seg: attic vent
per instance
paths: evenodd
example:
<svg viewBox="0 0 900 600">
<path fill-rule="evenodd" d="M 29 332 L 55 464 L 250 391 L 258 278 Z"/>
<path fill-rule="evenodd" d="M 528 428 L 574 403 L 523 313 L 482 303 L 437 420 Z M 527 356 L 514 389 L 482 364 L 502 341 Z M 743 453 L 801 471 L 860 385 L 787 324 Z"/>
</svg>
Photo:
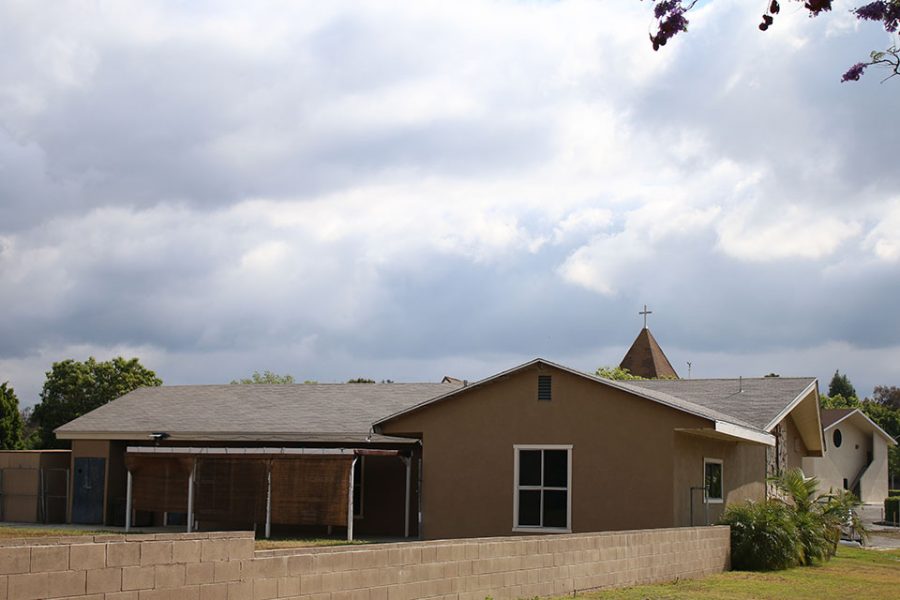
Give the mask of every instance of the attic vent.
<svg viewBox="0 0 900 600">
<path fill-rule="evenodd" d="M 538 375 L 538 401 L 551 401 L 551 375 Z"/>
</svg>

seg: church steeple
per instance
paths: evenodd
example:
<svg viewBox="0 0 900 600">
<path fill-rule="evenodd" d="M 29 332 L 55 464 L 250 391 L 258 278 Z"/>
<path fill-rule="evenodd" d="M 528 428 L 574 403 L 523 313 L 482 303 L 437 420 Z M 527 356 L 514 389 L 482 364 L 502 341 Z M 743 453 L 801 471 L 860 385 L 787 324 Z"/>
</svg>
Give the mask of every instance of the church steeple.
<svg viewBox="0 0 900 600">
<path fill-rule="evenodd" d="M 631 374 L 647 378 L 678 378 L 677 374 L 647 326 L 647 315 L 652 313 L 644 304 L 644 310 L 638 313 L 644 317 L 644 327 L 636 338 L 620 364 L 620 368 L 627 369 Z"/>
</svg>

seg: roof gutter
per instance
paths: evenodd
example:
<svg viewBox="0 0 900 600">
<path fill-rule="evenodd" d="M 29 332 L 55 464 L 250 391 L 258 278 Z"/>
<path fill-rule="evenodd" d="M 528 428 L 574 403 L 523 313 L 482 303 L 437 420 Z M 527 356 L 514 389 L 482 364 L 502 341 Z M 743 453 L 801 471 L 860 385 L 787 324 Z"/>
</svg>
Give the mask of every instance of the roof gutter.
<svg viewBox="0 0 900 600">
<path fill-rule="evenodd" d="M 775 436 L 769 433 L 758 431 L 730 423 L 716 420 L 715 425 L 715 431 L 726 435 L 769 446 L 775 447 Z"/>
</svg>

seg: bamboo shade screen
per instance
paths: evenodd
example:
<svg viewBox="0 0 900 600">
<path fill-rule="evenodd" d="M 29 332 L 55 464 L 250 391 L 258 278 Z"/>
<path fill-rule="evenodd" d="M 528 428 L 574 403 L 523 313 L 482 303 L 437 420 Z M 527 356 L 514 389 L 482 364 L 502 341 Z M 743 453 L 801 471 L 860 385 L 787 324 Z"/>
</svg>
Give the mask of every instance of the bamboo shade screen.
<svg viewBox="0 0 900 600">
<path fill-rule="evenodd" d="M 189 458 L 163 457 L 143 457 L 126 455 L 126 467 L 133 473 L 132 496 L 132 507 L 136 510 L 167 512 L 187 512 L 188 481 L 193 461 Z"/>
<path fill-rule="evenodd" d="M 347 525 L 349 479 L 353 456 L 308 456 L 297 458 L 284 458 L 274 459 L 272 463 L 272 522 L 280 524 L 313 525 L 328 525 L 343 526 Z"/>
<path fill-rule="evenodd" d="M 265 521 L 267 478 L 267 460 L 246 458 L 216 458 L 199 458 L 197 467 L 195 505 L 195 514 L 198 521 L 205 521 L 229 523 L 253 523 Z"/>
</svg>

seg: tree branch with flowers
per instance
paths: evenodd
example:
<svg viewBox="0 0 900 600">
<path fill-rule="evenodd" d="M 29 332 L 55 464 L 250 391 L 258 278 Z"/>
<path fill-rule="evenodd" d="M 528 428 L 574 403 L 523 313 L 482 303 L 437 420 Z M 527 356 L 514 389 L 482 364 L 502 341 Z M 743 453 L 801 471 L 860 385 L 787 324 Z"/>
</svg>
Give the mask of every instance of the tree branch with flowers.
<svg viewBox="0 0 900 600">
<path fill-rule="evenodd" d="M 653 0 L 654 4 L 655 32 L 650 34 L 650 41 L 654 50 L 658 50 L 678 33 L 687 31 L 689 23 L 686 15 L 697 4 L 698 0 Z M 900 0 L 878 0 L 853 9 L 853 13 L 860 21 L 873 21 L 881 23 L 888 33 L 896 34 L 900 28 Z M 883 67 L 889 69 L 889 74 L 884 81 L 900 74 L 900 44 L 895 44 L 883 51 L 872 51 L 868 61 L 855 63 L 842 75 L 841 82 L 858 81 L 867 68 L 874 66 Z M 776 16 L 781 12 L 780 0 L 770 0 L 761 18 L 759 29 L 764 32 L 774 25 Z M 811 17 L 816 17 L 825 12 L 832 11 L 832 0 L 789 0 L 801 2 Z"/>
</svg>

